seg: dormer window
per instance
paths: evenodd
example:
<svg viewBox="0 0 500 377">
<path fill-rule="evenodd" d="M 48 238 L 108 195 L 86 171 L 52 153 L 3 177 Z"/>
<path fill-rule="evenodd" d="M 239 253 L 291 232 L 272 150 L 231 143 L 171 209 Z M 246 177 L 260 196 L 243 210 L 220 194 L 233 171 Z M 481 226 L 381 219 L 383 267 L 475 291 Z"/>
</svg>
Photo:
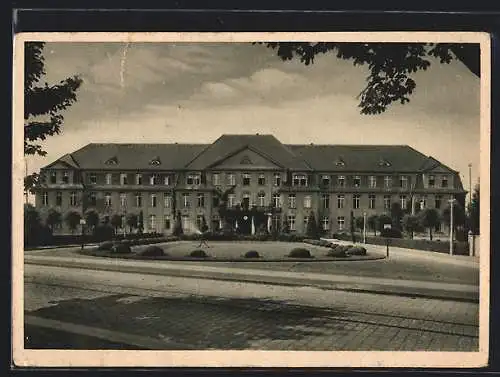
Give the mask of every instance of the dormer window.
<svg viewBox="0 0 500 377">
<path fill-rule="evenodd" d="M 159 157 L 157 157 L 153 158 L 150 162 L 150 165 L 155 166 L 157 166 L 161 165 L 161 161 L 160 161 Z"/>
<path fill-rule="evenodd" d="M 321 179 L 322 185 L 325 186 L 329 186 L 330 184 L 330 176 L 326 175 L 323 175 Z"/>
<path fill-rule="evenodd" d="M 361 177 L 359 176 L 355 176 L 353 181 L 354 187 L 360 187 L 361 183 Z"/>
<path fill-rule="evenodd" d="M 303 174 L 293 174 L 292 181 L 292 185 L 295 186 L 301 186 L 305 187 L 308 186 L 308 179 L 307 175 Z"/>
<path fill-rule="evenodd" d="M 150 177 L 150 185 L 156 185 L 158 181 L 158 176 L 156 174 L 152 174 Z"/>
<path fill-rule="evenodd" d="M 187 177 L 186 181 L 187 185 L 200 185 L 201 183 L 201 175 L 196 173 L 190 173 L 192 174 L 188 174 Z"/>
<path fill-rule="evenodd" d="M 118 160 L 116 156 L 112 157 L 105 162 L 106 165 L 116 165 L 118 164 Z"/>
<path fill-rule="evenodd" d="M 63 172 L 62 183 L 64 184 L 68 184 L 69 182 L 69 173 L 66 171 Z"/>
<path fill-rule="evenodd" d="M 343 159 L 340 158 L 335 162 L 336 166 L 342 167 L 345 166 L 345 161 L 344 163 Z"/>
<path fill-rule="evenodd" d="M 382 167 L 390 167 L 391 165 L 392 164 L 388 161 L 384 159 L 380 159 L 379 162 L 379 166 Z"/>
<path fill-rule="evenodd" d="M 448 177 L 446 176 L 442 176 L 441 185 L 441 187 L 445 188 L 448 187 Z"/>
</svg>

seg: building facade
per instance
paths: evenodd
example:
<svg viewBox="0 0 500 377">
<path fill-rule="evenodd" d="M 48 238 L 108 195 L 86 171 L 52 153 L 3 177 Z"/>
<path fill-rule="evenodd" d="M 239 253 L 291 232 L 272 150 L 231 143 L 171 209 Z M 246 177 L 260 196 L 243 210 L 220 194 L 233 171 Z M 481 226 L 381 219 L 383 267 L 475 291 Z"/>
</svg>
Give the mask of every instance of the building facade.
<svg viewBox="0 0 500 377">
<path fill-rule="evenodd" d="M 175 216 L 181 215 L 184 232 L 196 231 L 204 221 L 212 231 L 222 226 L 219 210 L 220 194 L 226 192 L 228 208 L 242 215 L 234 217 L 231 225 L 246 234 L 258 227 L 287 223 L 291 232 L 305 233 L 310 212 L 327 235 L 348 229 L 351 213 L 355 216 L 389 213 L 392 203 L 396 202 L 409 212 L 425 208 L 435 208 L 439 211 L 448 205 L 448 199 L 455 198 L 463 207 L 466 195 L 458 172 L 406 145 L 284 145 L 272 135 L 252 135 L 223 135 L 211 144 L 90 144 L 57 160 L 41 169 L 41 183 L 36 195 L 36 207 L 44 218 L 51 208 L 64 215 L 71 210 L 84 214 L 87 210 L 96 210 L 104 222 L 115 214 L 122 216 L 124 225 L 127 214 L 134 213 L 143 218 L 143 231 L 169 234 L 173 231 Z M 243 216 L 249 209 L 264 216 L 255 216 L 253 227 L 248 216 Z M 69 230 L 64 221 L 56 232 L 68 234 Z"/>
</svg>

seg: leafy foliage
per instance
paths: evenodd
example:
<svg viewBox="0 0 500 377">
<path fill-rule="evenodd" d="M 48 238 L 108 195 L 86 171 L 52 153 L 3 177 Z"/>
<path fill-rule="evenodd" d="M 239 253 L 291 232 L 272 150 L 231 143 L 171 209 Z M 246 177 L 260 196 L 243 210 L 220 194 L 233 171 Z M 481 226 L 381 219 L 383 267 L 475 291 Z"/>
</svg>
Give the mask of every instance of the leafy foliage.
<svg viewBox="0 0 500 377">
<path fill-rule="evenodd" d="M 419 213 L 419 222 L 422 227 L 427 228 L 428 228 L 429 232 L 429 240 L 433 241 L 432 240 L 432 229 L 439 225 L 440 219 L 440 217 L 438 211 L 432 208 L 429 208 L 424 210 Z"/>
<path fill-rule="evenodd" d="M 379 222 L 379 216 L 378 216 L 375 214 L 371 215 L 367 218 L 367 225 L 369 229 L 373 231 L 375 236 L 376 236 L 376 233 L 379 226 L 378 224 Z"/>
<path fill-rule="evenodd" d="M 320 233 L 317 221 L 316 221 L 314 213 L 311 211 L 309 215 L 308 220 L 306 232 L 306 235 L 311 238 L 315 239 L 319 238 Z"/>
<path fill-rule="evenodd" d="M 94 210 L 89 210 L 84 214 L 85 218 L 87 227 L 94 229 L 99 223 L 99 217 L 98 213 Z"/>
<path fill-rule="evenodd" d="M 479 234 L 480 230 L 480 186 L 478 183 L 473 190 L 471 202 L 468 207 L 468 211 L 470 223 L 470 229 L 474 235 Z"/>
<path fill-rule="evenodd" d="M 465 223 L 465 211 L 463 207 L 455 201 L 453 205 L 453 218 L 454 228 L 458 226 L 463 226 Z M 445 223 L 449 226 L 451 221 L 451 205 L 449 205 L 443 209 L 442 214 L 442 218 Z"/>
<path fill-rule="evenodd" d="M 129 226 L 131 232 L 134 229 L 136 229 L 138 225 L 138 215 L 134 213 L 128 213 L 126 217 L 126 225 Z"/>
<path fill-rule="evenodd" d="M 411 75 L 418 71 L 427 70 L 431 65 L 431 58 L 438 58 L 439 62 L 447 64 L 456 59 L 465 64 L 476 76 L 480 75 L 479 44 L 462 44 L 404 43 L 364 43 L 296 42 L 266 42 L 266 46 L 275 50 L 278 56 L 285 61 L 296 58 L 306 65 L 312 65 L 316 56 L 330 52 L 335 54 L 338 58 L 352 61 L 355 66 L 367 66 L 369 70 L 366 87 L 362 89 L 358 96 L 360 109 L 362 114 L 379 114 L 386 111 L 392 103 L 408 103 L 417 85 Z"/>
<path fill-rule="evenodd" d="M 402 218 L 403 226 L 404 230 L 410 234 L 410 238 L 413 239 L 414 232 L 419 230 L 419 220 L 417 216 L 407 214 Z"/>
<path fill-rule="evenodd" d="M 65 221 L 67 224 L 72 233 L 75 231 L 79 224 L 81 217 L 80 213 L 75 211 L 69 211 L 65 216 Z"/>
<path fill-rule="evenodd" d="M 46 220 L 46 224 L 53 230 L 55 226 L 56 226 L 62 223 L 62 217 L 61 213 L 56 210 L 51 208 L 48 212 L 47 215 Z"/>
<path fill-rule="evenodd" d="M 110 224 L 114 227 L 115 231 L 116 232 L 118 228 L 120 228 L 122 225 L 122 218 L 120 215 L 116 214 L 115 214 L 111 217 L 110 222 Z"/>
</svg>

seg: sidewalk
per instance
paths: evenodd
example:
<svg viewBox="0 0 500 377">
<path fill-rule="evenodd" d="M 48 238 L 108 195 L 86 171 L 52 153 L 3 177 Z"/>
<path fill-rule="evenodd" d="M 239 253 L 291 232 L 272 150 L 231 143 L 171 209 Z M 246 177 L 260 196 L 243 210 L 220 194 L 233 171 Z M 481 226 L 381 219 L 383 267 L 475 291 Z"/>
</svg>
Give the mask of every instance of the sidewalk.
<svg viewBox="0 0 500 377">
<path fill-rule="evenodd" d="M 30 264 L 61 267 L 150 274 L 157 275 L 208 279 L 294 286 L 312 286 L 325 289 L 376 293 L 415 297 L 422 297 L 475 302 L 479 302 L 479 287 L 474 285 L 444 283 L 412 280 L 365 277 L 335 274 L 303 273 L 284 271 L 235 268 L 177 263 L 150 261 L 126 260 L 113 260 L 88 257 L 57 257 L 34 255 L 25 255 L 25 263 Z"/>
</svg>

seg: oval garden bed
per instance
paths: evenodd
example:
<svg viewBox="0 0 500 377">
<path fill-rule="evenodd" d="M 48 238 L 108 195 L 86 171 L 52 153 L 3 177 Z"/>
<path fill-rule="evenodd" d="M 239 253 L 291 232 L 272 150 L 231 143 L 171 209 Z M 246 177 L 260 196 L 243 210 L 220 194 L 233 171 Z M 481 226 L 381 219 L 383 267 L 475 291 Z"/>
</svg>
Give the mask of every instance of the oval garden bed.
<svg viewBox="0 0 500 377">
<path fill-rule="evenodd" d="M 194 261 L 251 262 L 285 262 L 295 261 L 300 262 L 356 261 L 382 259 L 384 256 L 367 253 L 364 247 L 357 245 L 348 246 L 322 243 L 317 245 L 306 240 L 304 243 L 298 242 L 281 242 L 265 241 L 261 242 L 231 241 L 219 241 L 209 242 L 209 246 L 200 247 L 199 241 L 181 241 L 137 246 L 129 245 L 125 242 L 104 243 L 95 248 L 79 251 L 86 255 L 128 259 L 184 261 Z"/>
</svg>

